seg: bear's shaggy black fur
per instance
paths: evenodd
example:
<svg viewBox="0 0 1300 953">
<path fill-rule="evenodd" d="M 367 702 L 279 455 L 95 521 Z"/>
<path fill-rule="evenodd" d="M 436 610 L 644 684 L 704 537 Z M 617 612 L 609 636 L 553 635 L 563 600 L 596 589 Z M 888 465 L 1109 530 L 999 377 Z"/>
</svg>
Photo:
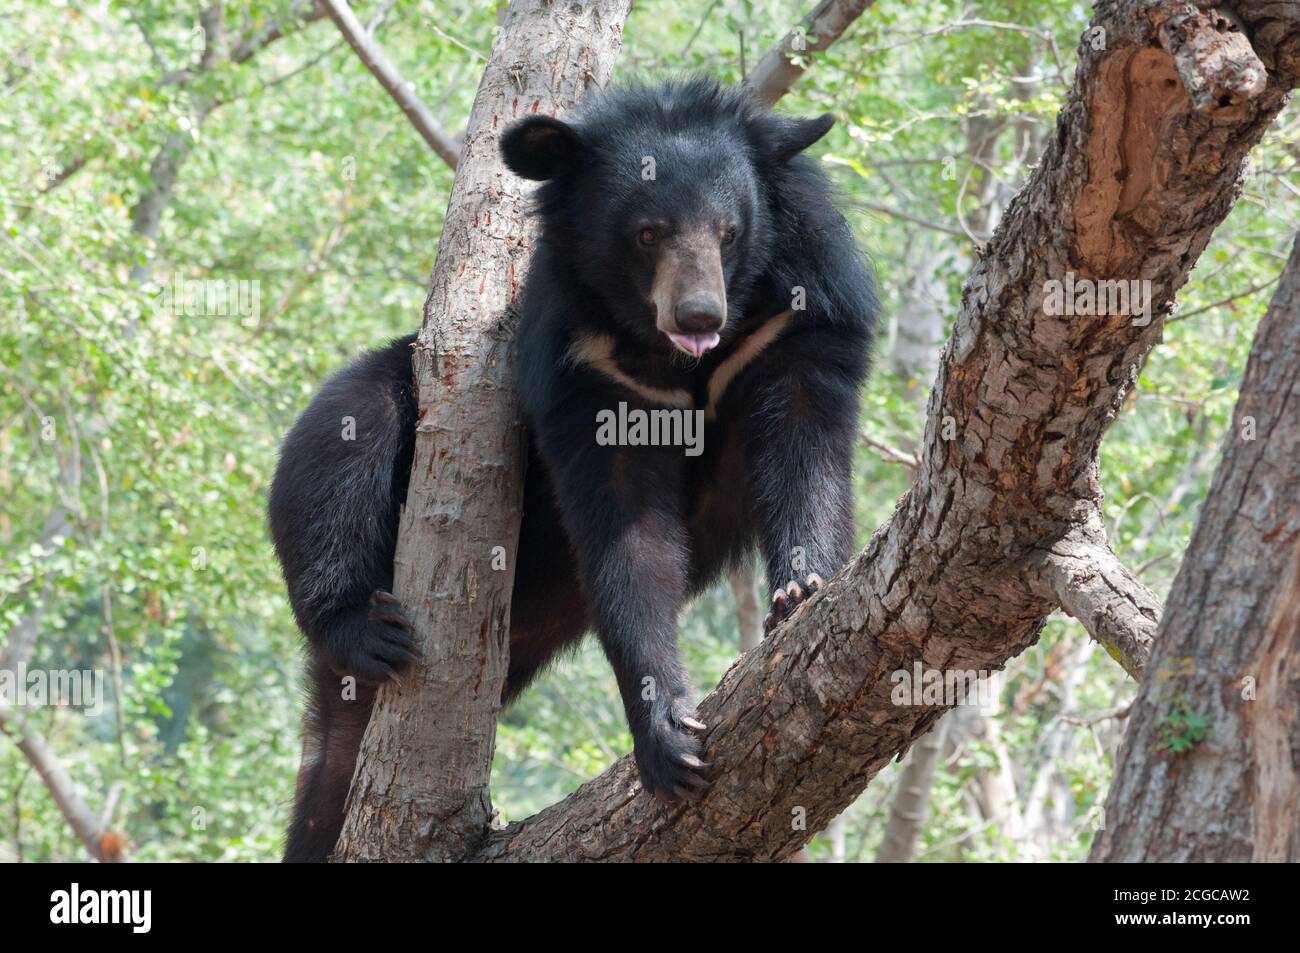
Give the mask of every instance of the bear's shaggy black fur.
<svg viewBox="0 0 1300 953">
<path fill-rule="evenodd" d="M 512 609 L 507 700 L 514 698 L 554 656 L 594 628 L 612 666 L 623 698 L 643 787 L 669 800 L 692 797 L 704 786 L 699 730 L 676 645 L 676 616 L 685 601 L 756 544 L 763 553 L 777 621 L 846 562 L 852 547 L 851 464 L 875 324 L 874 287 L 822 172 L 801 152 L 828 131 L 832 117 L 800 121 L 767 112 L 739 90 L 695 82 L 606 91 L 565 121 L 534 115 L 508 128 L 500 144 L 507 164 L 516 174 L 543 182 L 536 197 L 541 232 L 519 306 L 518 390 L 531 439 Z M 286 438 L 271 494 L 270 523 L 296 617 L 310 644 L 312 691 L 305 727 L 304 755 L 286 860 L 323 860 L 332 851 L 375 685 L 406 670 L 417 649 L 392 589 L 396 530 L 411 463 L 416 409 L 408 336 L 362 358 L 327 383 Z M 622 409 L 690 413 L 703 423 L 702 454 L 679 445 L 617 445 L 598 438 L 599 422 Z M 356 675 L 359 698 L 344 701 L 339 679 Z"/>
</svg>

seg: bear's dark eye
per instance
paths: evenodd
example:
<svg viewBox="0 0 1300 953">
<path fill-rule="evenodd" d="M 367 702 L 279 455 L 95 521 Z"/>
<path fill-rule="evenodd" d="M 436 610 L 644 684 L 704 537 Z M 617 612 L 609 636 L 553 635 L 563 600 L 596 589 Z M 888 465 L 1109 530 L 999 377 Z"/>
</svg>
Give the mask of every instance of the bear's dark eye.
<svg viewBox="0 0 1300 953">
<path fill-rule="evenodd" d="M 731 225 L 726 228 L 722 237 L 721 244 L 725 246 L 733 244 L 737 236 L 737 229 L 735 225 Z"/>
<path fill-rule="evenodd" d="M 657 237 L 655 230 L 647 227 L 643 229 L 638 233 L 637 238 L 638 243 L 644 247 L 648 247 L 652 246 L 656 243 Z"/>
</svg>

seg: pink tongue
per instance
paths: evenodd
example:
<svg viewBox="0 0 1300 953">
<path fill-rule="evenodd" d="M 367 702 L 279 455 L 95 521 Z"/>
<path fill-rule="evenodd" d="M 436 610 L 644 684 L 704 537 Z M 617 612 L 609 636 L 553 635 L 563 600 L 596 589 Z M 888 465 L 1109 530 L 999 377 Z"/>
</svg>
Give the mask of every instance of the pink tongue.
<svg viewBox="0 0 1300 953">
<path fill-rule="evenodd" d="M 669 333 L 669 338 L 679 348 L 697 358 L 701 357 L 704 353 L 718 345 L 721 337 L 716 333 L 698 334 L 689 334 Z"/>
</svg>

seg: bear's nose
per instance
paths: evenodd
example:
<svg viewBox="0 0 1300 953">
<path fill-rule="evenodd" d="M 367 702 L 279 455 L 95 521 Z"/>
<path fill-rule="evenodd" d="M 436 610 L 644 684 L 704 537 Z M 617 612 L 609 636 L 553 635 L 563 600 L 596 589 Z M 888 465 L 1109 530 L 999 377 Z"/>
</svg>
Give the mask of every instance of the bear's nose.
<svg viewBox="0 0 1300 953">
<path fill-rule="evenodd" d="M 677 326 L 681 331 L 692 334 L 714 332 L 720 329 L 725 321 L 721 302 L 712 294 L 701 293 L 687 296 L 678 303 L 675 309 L 674 319 Z"/>
</svg>

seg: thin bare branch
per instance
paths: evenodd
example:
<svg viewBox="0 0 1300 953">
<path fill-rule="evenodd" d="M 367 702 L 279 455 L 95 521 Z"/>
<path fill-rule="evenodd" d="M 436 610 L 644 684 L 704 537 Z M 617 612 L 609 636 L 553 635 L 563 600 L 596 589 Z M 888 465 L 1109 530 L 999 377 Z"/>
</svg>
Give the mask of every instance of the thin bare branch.
<svg viewBox="0 0 1300 953">
<path fill-rule="evenodd" d="M 289 17 L 283 20 L 275 21 L 260 29 L 255 30 L 241 38 L 231 50 L 229 60 L 233 63 L 243 63 L 250 59 L 262 49 L 292 33 L 294 25 L 311 23 L 324 18 L 327 14 L 312 0 L 300 0 L 294 6 Z"/>
<path fill-rule="evenodd" d="M 878 454 L 886 462 L 902 465 L 914 474 L 917 470 L 920 462 L 916 454 L 896 447 L 862 433 L 861 438 L 863 443 Z"/>
<path fill-rule="evenodd" d="M 321 6 L 361 61 L 400 108 L 433 151 L 454 171 L 459 162 L 460 150 L 417 96 L 412 85 L 404 80 L 394 65 L 371 35 L 361 25 L 345 0 L 318 0 Z"/>
<path fill-rule="evenodd" d="M 82 797 L 58 755 L 41 735 L 29 726 L 17 726 L 7 708 L 0 705 L 0 731 L 11 738 L 39 775 L 74 833 L 93 857 L 102 862 L 111 862 L 122 859 L 119 850 L 105 850 L 105 836 L 109 833 L 100 819 Z"/>
<path fill-rule="evenodd" d="M 931 221 L 900 210 L 876 203 L 860 201 L 853 201 L 845 204 L 849 207 L 874 212 L 914 224 L 930 230 L 981 243 L 987 236 L 974 235 L 962 228 Z"/>
<path fill-rule="evenodd" d="M 1188 319 L 1229 304 L 1243 298 L 1250 297 L 1275 285 L 1281 277 L 1281 272 L 1268 280 L 1250 287 L 1220 300 L 1184 313 L 1178 313 L 1167 320 L 1168 324 Z"/>
</svg>

